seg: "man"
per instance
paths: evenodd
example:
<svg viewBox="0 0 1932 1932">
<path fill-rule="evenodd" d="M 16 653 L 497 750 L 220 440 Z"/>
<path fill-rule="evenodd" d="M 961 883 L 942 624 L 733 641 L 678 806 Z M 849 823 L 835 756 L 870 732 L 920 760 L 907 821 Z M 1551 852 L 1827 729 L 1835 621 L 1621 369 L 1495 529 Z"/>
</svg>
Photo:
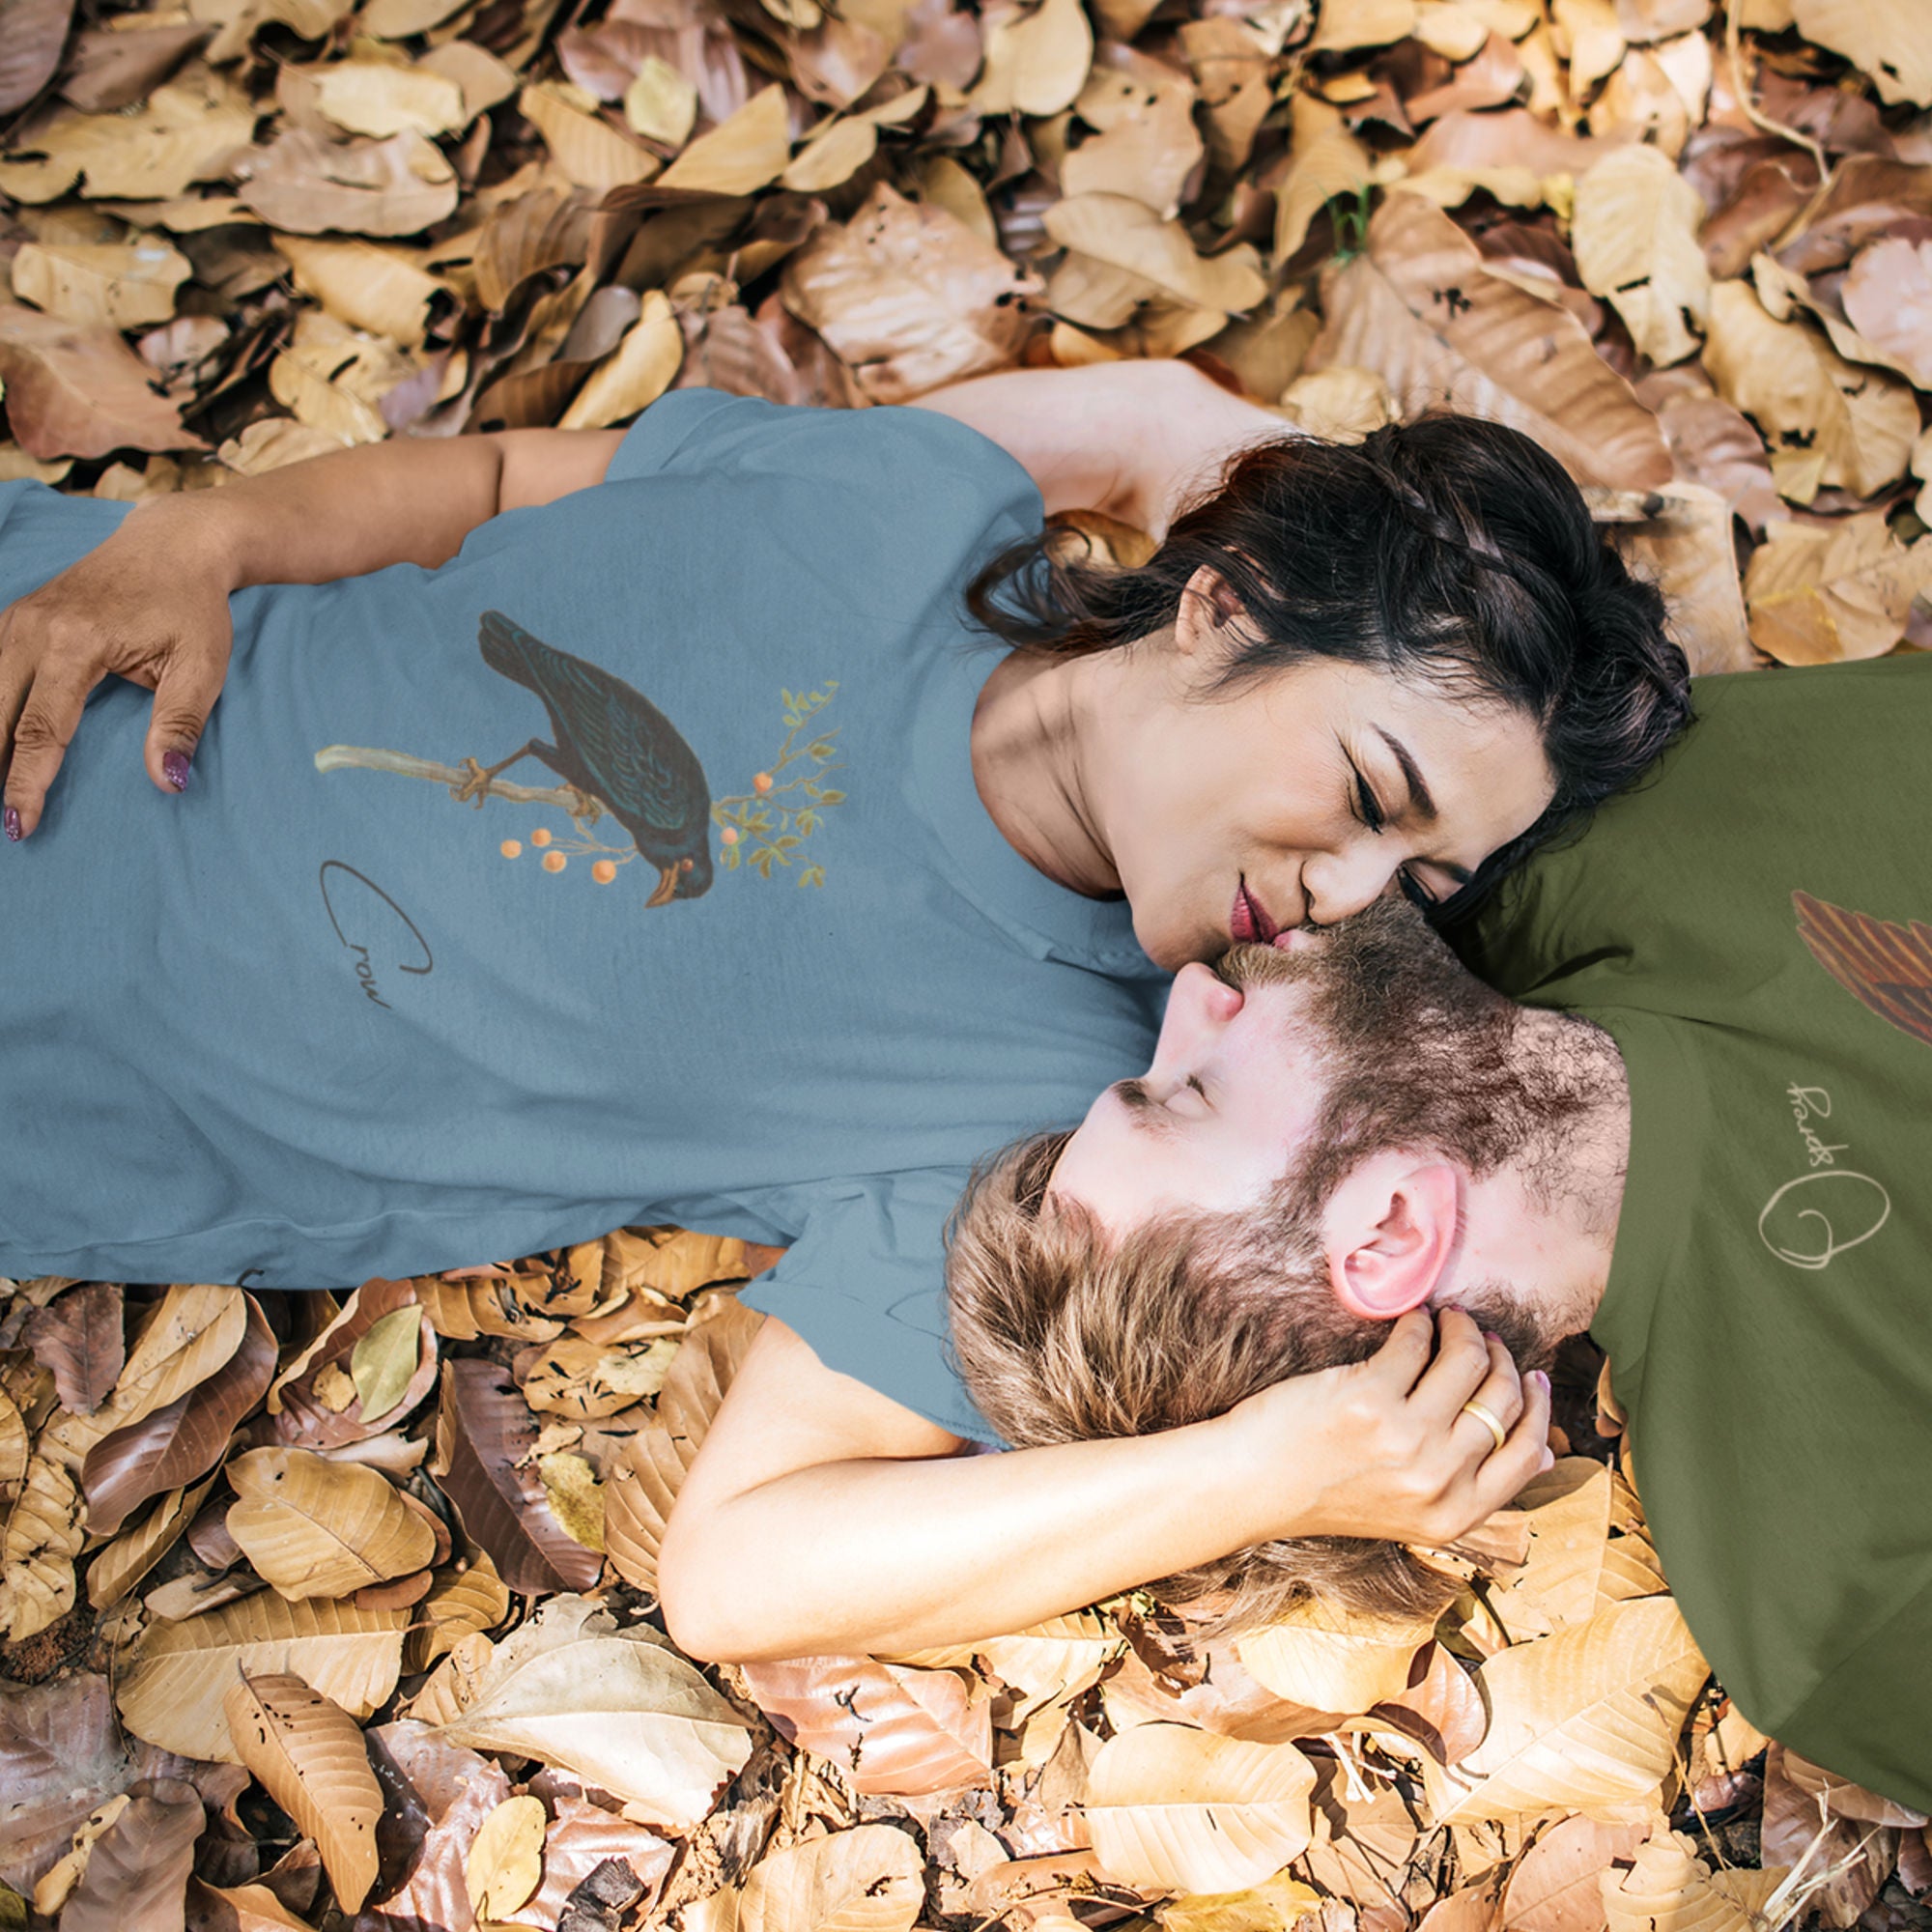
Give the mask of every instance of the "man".
<svg viewBox="0 0 1932 1932">
<path fill-rule="evenodd" d="M 1028 1143 L 996 1165 L 963 1217 L 953 1262 L 954 1330 L 967 1380 L 992 1423 L 1015 1442 L 1060 1439 L 1090 1396 L 1065 1366 L 1108 1388 L 1158 1332 L 1169 1371 L 1107 1429 L 1171 1426 L 1245 1395 L 1241 1375 L 1201 1378 L 1189 1351 L 1236 1321 L 1263 1333 L 1240 1369 L 1256 1378 L 1359 1357 L 1404 1311 L 1459 1305 L 1503 1335 L 1526 1365 L 1585 1325 L 1607 1351 L 1652 1527 L 1674 1593 L 1719 1677 L 1753 1722 L 1807 1757 L 1907 1804 L 1932 1808 L 1932 1203 L 1921 1177 L 1932 1088 L 1932 867 L 1911 862 L 1926 828 L 1914 781 L 1932 719 L 1932 668 L 1899 661 L 1705 682 L 1696 724 L 1655 781 L 1605 808 L 1580 840 L 1540 858 L 1479 917 L 1462 951 L 1507 1001 L 1472 980 L 1404 908 L 1390 905 L 1282 956 L 1231 954 L 1226 986 L 1201 967 L 1182 976 L 1150 1073 L 1104 1094 L 1065 1148 Z M 1088 1321 L 1069 1350 L 1066 1280 L 1125 1242 L 1142 1258 L 1117 1321 Z M 1302 1552 L 1245 1552 L 1190 1579 L 1286 1589 Z"/>
</svg>

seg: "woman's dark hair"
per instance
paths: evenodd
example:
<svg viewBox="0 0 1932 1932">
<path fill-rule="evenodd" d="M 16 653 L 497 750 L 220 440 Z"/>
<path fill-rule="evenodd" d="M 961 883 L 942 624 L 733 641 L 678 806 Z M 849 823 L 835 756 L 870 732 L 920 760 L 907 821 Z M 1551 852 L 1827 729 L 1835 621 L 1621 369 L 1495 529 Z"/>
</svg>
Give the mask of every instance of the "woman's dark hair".
<svg viewBox="0 0 1932 1932">
<path fill-rule="evenodd" d="M 1227 688 L 1314 657 L 1374 667 L 1468 699 L 1508 704 L 1537 721 L 1556 789 L 1538 823 L 1492 856 L 1451 905 L 1460 914 L 1528 850 L 1639 777 L 1690 720 L 1689 668 L 1666 631 L 1664 602 L 1655 586 L 1634 576 L 1593 523 L 1582 496 L 1561 465 L 1524 433 L 1477 417 L 1438 413 L 1377 430 L 1356 445 L 1290 434 L 1234 458 L 1215 492 L 1183 510 L 1149 561 L 1127 569 L 1097 561 L 1054 527 L 997 554 L 969 584 L 966 604 L 980 626 L 1012 645 L 1078 655 L 1117 647 L 1171 624 L 1195 570 L 1210 564 L 1241 603 L 1249 631 L 1220 681 Z"/>
</svg>

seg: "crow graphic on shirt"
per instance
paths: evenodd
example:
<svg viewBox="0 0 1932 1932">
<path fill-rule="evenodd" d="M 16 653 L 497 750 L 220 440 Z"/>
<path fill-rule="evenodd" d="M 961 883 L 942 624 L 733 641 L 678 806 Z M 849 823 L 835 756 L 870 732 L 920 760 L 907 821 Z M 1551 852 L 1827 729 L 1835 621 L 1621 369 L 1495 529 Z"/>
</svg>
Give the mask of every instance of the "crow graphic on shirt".
<svg viewBox="0 0 1932 1932">
<path fill-rule="evenodd" d="M 1932 926 L 1917 920 L 1908 925 L 1883 921 L 1820 900 L 1803 892 L 1793 893 L 1793 903 L 1799 917 L 1799 932 L 1815 958 L 1836 980 L 1878 1016 L 1928 1045 L 1932 1045 Z"/>
</svg>

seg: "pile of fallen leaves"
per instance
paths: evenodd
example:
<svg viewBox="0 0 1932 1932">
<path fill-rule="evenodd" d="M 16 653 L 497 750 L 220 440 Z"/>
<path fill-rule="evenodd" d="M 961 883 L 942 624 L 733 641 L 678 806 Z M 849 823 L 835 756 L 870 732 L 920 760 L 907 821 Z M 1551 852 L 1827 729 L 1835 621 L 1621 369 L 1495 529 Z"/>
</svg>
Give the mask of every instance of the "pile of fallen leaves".
<svg viewBox="0 0 1932 1932">
<path fill-rule="evenodd" d="M 1441 402 L 1522 425 L 1561 457 L 1667 590 L 1700 669 L 1872 655 L 1923 640 L 1932 469 L 1932 5 L 1898 0 L 0 0 L 0 472 L 116 498 L 202 487 L 385 435 L 620 421 L 685 384 L 855 408 L 999 367 L 1179 354 L 1302 426 L 1347 436 Z M 1570 1456 L 1484 1531 L 1463 1597 L 1428 1630 L 1302 1617 L 1231 1644 L 1138 1597 L 951 1653 L 696 1670 L 653 1622 L 654 1557 L 666 1515 L 753 1324 L 729 1292 L 761 1258 L 729 1241 L 643 1230 L 554 1256 L 327 1296 L 0 1281 L 0 1926 L 58 1919 L 66 1932 L 675 1924 L 691 1932 L 891 1932 L 908 1926 L 1367 1932 L 1932 1925 L 1927 1823 L 1781 1751 L 1722 1700 L 1666 1592 L 1627 1470 Z"/>
<path fill-rule="evenodd" d="M 149 1293 L 52 1278 L 0 1287 L 0 1497 L 5 1503 L 0 1793 L 0 1925 L 58 1920 L 63 1932 L 258 1932 L 286 1927 L 606 1932 L 675 1917 L 681 1932 L 900 1932 L 925 1925 L 1264 1932 L 1310 1920 L 1310 1932 L 1647 1930 L 1658 1922 L 1739 1932 L 1812 1913 L 1835 1927 L 1932 1881 L 1927 1822 L 1779 1751 L 1724 1703 L 1664 1586 L 1634 1491 L 1613 1466 L 1567 1457 L 1471 1541 L 1470 1586 L 1437 1625 L 1341 1619 L 1312 1606 L 1231 1642 L 1135 1595 L 1025 1632 L 904 1658 L 830 1657 L 700 1671 L 653 1621 L 656 1554 L 671 1503 L 758 1321 L 730 1292 L 770 1251 L 658 1228 L 500 1268 L 364 1285 L 348 1298 L 185 1285 Z"/>
</svg>

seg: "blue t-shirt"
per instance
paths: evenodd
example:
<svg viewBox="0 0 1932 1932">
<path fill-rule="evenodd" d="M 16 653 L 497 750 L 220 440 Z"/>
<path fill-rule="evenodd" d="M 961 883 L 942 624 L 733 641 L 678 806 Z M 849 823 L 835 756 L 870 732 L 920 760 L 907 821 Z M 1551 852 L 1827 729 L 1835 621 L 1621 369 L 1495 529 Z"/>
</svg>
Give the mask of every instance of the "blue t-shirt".
<svg viewBox="0 0 1932 1932">
<path fill-rule="evenodd" d="M 141 769 L 151 695 L 117 679 L 96 691 L 36 837 L 0 852 L 0 977 L 8 1006 L 0 1112 L 13 1124 L 0 1190 L 0 1273 L 327 1288 L 528 1254 L 631 1224 L 667 1220 L 792 1246 L 746 1298 L 794 1325 L 824 1360 L 962 1435 L 987 1434 L 946 1362 L 941 1231 L 973 1159 L 1029 1128 L 1075 1120 L 1101 1086 L 1142 1066 L 1166 983 L 1134 943 L 1128 910 L 1058 888 L 1012 852 L 976 794 L 969 722 L 994 657 L 969 629 L 960 590 L 989 551 L 1039 527 L 1040 499 L 1017 464 L 970 429 L 923 410 L 827 412 L 690 389 L 650 407 L 596 488 L 486 522 L 447 565 L 237 594 L 235 658 L 183 797 L 157 795 Z M 0 598 L 14 599 L 100 541 L 122 511 L 20 484 L 0 489 Z"/>
</svg>

